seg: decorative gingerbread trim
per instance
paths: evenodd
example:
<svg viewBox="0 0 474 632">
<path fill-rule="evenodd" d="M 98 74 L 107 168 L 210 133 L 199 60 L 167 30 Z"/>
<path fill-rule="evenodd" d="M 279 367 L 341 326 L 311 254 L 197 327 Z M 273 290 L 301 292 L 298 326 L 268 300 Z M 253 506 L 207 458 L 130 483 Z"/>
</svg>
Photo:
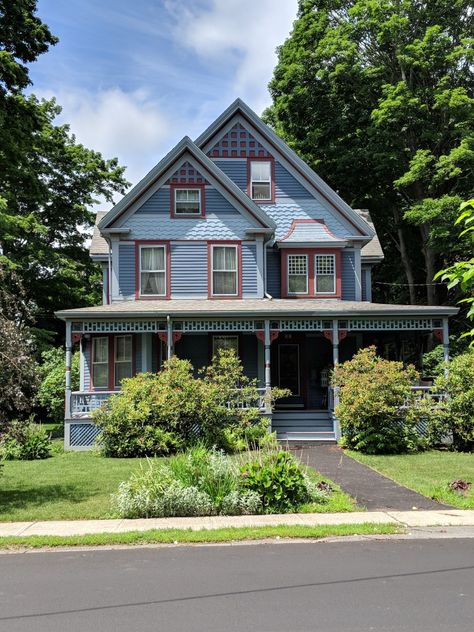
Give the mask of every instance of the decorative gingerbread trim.
<svg viewBox="0 0 474 632">
<path fill-rule="evenodd" d="M 333 338 L 333 331 L 331 330 L 326 330 L 328 329 L 324 330 L 323 329 L 323 334 L 325 338 L 332 342 Z"/>
<path fill-rule="evenodd" d="M 173 344 L 174 344 L 179 341 L 182 337 L 182 332 L 178 331 L 177 332 L 173 332 L 172 336 Z"/>
<path fill-rule="evenodd" d="M 340 329 L 338 333 L 339 342 L 346 338 L 348 333 L 347 330 L 343 329 Z"/>
<path fill-rule="evenodd" d="M 443 340 L 443 329 L 441 328 L 437 328 L 432 330 L 434 331 L 432 332 L 435 338 L 442 342 Z"/>
<path fill-rule="evenodd" d="M 277 339 L 280 333 L 280 331 L 275 329 L 270 331 L 270 344 L 275 340 Z"/>
<path fill-rule="evenodd" d="M 81 338 L 82 338 L 82 334 L 80 333 L 72 333 L 72 344 L 80 342 Z"/>
<path fill-rule="evenodd" d="M 255 334 L 257 338 L 260 342 L 264 343 L 265 339 L 265 334 L 264 330 L 257 330 L 256 329 Z"/>
<path fill-rule="evenodd" d="M 167 344 L 168 340 L 168 333 L 166 332 L 158 332 L 158 336 L 160 340 L 161 341 L 166 344 Z"/>
</svg>

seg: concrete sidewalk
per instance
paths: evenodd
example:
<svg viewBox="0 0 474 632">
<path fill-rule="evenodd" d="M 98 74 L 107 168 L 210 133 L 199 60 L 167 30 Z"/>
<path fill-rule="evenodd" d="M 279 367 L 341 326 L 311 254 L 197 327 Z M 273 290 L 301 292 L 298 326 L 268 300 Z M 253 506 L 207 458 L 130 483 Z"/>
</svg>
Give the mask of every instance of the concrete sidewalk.
<svg viewBox="0 0 474 632">
<path fill-rule="evenodd" d="M 296 525 L 311 526 L 370 523 L 376 524 L 389 523 L 398 524 L 409 527 L 450 526 L 474 526 L 474 510 L 442 510 L 432 511 L 384 511 L 320 514 L 295 514 L 239 516 L 191 517 L 129 520 L 129 519 L 23 522 L 0 523 L 0 537 L 43 535 L 68 536 L 104 533 L 121 533 L 129 531 L 145 531 L 153 529 L 185 529 L 198 530 L 237 527 L 256 527 L 286 525 Z"/>
</svg>

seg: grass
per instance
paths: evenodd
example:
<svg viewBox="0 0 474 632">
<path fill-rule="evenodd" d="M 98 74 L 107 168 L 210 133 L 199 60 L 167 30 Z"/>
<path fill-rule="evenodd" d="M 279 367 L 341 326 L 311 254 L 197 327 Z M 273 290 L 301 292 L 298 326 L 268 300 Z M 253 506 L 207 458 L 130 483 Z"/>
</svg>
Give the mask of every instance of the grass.
<svg viewBox="0 0 474 632">
<path fill-rule="evenodd" d="M 404 530 L 399 524 L 378 524 L 364 523 L 355 525 L 348 524 L 340 525 L 298 526 L 285 526 L 233 528 L 194 531 L 190 530 L 175 529 L 140 531 L 134 531 L 122 533 L 111 533 L 93 534 L 78 536 L 14 536 L 0 538 L 0 548 L 32 548 L 75 546 L 136 545 L 153 544 L 196 543 L 208 543 L 231 542 L 247 540 L 258 540 L 270 538 L 305 538 L 318 539 L 328 537 L 358 535 L 384 535 L 400 533 Z"/>
<path fill-rule="evenodd" d="M 60 442 L 55 442 L 55 453 L 51 458 L 41 461 L 5 461 L 0 478 L 0 521 L 31 521 L 87 519 L 101 519 L 113 517 L 109 496 L 116 491 L 120 482 L 129 478 L 132 471 L 136 470 L 146 459 L 114 459 L 101 456 L 96 452 L 61 452 Z M 326 503 L 307 505 L 301 509 L 305 512 L 347 512 L 356 510 L 353 500 L 335 485 L 331 483 L 335 490 Z"/>
<path fill-rule="evenodd" d="M 474 454 L 450 452 L 446 450 L 434 450 L 422 453 L 399 455 L 365 455 L 348 450 L 347 454 L 362 463 L 366 464 L 382 474 L 411 489 L 440 502 L 462 509 L 474 509 Z M 453 480 L 462 479 L 472 483 L 471 489 L 465 494 L 449 490 L 448 486 Z"/>
</svg>

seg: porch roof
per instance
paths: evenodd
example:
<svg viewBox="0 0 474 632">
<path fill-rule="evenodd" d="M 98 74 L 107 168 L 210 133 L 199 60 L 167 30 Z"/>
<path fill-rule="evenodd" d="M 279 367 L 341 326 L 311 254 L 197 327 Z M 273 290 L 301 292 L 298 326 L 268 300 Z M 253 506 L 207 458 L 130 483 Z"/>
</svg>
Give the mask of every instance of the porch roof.
<svg viewBox="0 0 474 632">
<path fill-rule="evenodd" d="M 457 314 L 459 309 L 454 307 L 442 306 L 400 305 L 325 299 L 234 299 L 230 300 L 198 299 L 173 299 L 169 300 L 148 300 L 126 301 L 106 305 L 57 311 L 54 315 L 63 320 L 68 320 L 80 318 L 126 318 L 189 317 L 270 317 L 282 316 L 331 317 L 364 317 L 393 316 L 404 317 L 408 316 L 440 318 Z"/>
</svg>

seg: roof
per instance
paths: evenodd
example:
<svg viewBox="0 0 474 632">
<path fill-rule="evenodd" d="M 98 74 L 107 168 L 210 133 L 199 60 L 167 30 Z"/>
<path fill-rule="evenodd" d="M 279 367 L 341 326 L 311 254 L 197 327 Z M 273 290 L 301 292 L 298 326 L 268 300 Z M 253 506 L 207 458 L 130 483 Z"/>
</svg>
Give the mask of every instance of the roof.
<svg viewBox="0 0 474 632">
<path fill-rule="evenodd" d="M 294 219 L 288 232 L 277 242 L 280 247 L 291 246 L 302 246 L 307 244 L 330 247 L 341 246 L 347 244 L 346 240 L 336 237 L 322 221 L 314 219 Z"/>
<path fill-rule="evenodd" d="M 90 256 L 99 256 L 108 255 L 109 249 L 108 245 L 106 241 L 102 236 L 98 227 L 98 224 L 106 214 L 106 211 L 98 211 L 96 214 L 96 219 L 90 246 Z"/>
<path fill-rule="evenodd" d="M 99 228 L 102 230 L 106 229 L 140 197 L 147 190 L 156 183 L 159 178 L 184 154 L 188 153 L 223 186 L 227 193 L 240 203 L 257 221 L 262 228 L 275 229 L 276 225 L 254 201 L 248 196 L 194 144 L 189 137 L 185 136 L 153 169 L 118 202 L 99 222 Z"/>
<path fill-rule="evenodd" d="M 369 242 L 362 248 L 361 253 L 363 259 L 366 258 L 376 259 L 380 260 L 384 258 L 384 254 L 379 239 L 369 212 L 367 209 L 354 209 L 359 215 L 365 219 L 365 220 L 374 230 L 375 235 L 370 242 Z"/>
<path fill-rule="evenodd" d="M 204 299 L 172 299 L 170 300 L 149 300 L 127 301 L 99 306 L 58 311 L 55 315 L 63 320 L 89 318 L 164 318 L 168 315 L 172 317 L 204 317 L 231 316 L 247 318 L 293 316 L 320 317 L 339 317 L 395 316 L 438 318 L 458 314 L 458 308 L 442 306 L 399 305 L 325 299 L 242 299 L 226 300 Z"/>
<path fill-rule="evenodd" d="M 373 227 L 362 216 L 353 209 L 314 171 L 268 126 L 238 97 L 194 142 L 203 150 L 213 137 L 236 113 L 241 115 L 275 147 L 302 176 L 311 185 L 337 210 L 349 219 L 354 226 L 363 234 L 369 236 L 374 236 L 375 232 Z"/>
</svg>

